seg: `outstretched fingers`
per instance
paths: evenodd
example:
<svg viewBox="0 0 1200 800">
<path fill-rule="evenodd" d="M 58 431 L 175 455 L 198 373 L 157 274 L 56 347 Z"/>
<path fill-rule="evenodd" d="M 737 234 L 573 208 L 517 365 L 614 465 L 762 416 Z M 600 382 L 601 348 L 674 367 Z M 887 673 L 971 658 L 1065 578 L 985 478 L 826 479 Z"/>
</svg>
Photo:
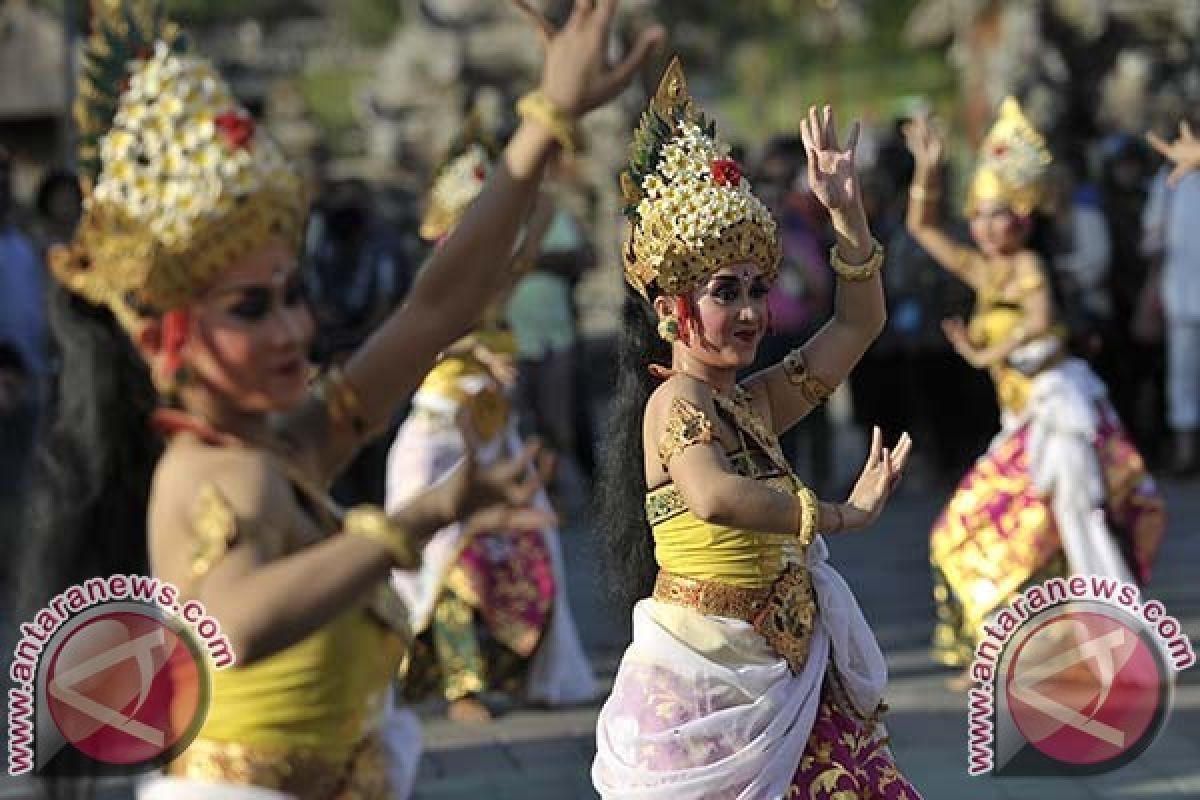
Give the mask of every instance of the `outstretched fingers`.
<svg viewBox="0 0 1200 800">
<path fill-rule="evenodd" d="M 666 37 L 666 30 L 660 25 L 654 25 L 641 33 L 631 49 L 622 61 L 610 69 L 599 82 L 596 91 L 597 98 L 603 102 L 607 102 L 621 92 L 632 80 L 652 53 L 661 47 Z"/>
<path fill-rule="evenodd" d="M 551 38 L 555 35 L 556 31 L 554 27 L 539 10 L 535 8 L 526 0 L 511 0 L 514 5 L 530 22 L 536 30 L 543 45 L 548 44 Z"/>
</svg>

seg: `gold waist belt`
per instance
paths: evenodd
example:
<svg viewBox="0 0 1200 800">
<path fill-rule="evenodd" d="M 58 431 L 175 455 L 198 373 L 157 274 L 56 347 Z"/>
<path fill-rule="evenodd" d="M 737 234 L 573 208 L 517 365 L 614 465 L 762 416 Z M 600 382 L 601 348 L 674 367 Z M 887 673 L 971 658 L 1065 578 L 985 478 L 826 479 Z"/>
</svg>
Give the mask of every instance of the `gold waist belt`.
<svg viewBox="0 0 1200 800">
<path fill-rule="evenodd" d="M 317 749 L 258 746 L 204 739 L 197 739 L 176 759 L 167 766 L 166 773 L 173 776 L 204 782 L 220 782 L 272 789 L 291 794 L 302 800 L 386 800 L 392 796 L 387 774 L 387 757 L 377 737 L 369 735 L 345 758 L 334 758 Z"/>
<path fill-rule="evenodd" d="M 807 658 L 816 616 L 816 603 L 809 573 L 805 567 L 791 564 L 770 588 L 758 589 L 739 587 L 717 581 L 692 579 L 660 570 L 656 579 L 653 596 L 657 601 L 690 608 L 704 615 L 734 618 L 750 623 L 780 657 L 786 660 L 793 673 L 799 674 Z"/>
</svg>

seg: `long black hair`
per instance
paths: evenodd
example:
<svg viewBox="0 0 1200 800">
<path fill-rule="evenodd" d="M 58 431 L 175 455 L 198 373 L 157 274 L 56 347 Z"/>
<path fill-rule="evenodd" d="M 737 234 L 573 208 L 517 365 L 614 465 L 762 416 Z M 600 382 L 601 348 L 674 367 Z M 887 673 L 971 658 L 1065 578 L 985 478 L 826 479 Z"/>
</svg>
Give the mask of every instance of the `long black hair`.
<svg viewBox="0 0 1200 800">
<path fill-rule="evenodd" d="M 162 450 L 161 440 L 150 431 L 149 418 L 157 403 L 157 395 L 146 366 L 111 313 L 53 286 L 49 294 L 49 314 L 58 368 L 39 429 L 24 506 L 16 607 L 26 616 L 71 585 L 92 577 L 116 574 L 145 574 L 147 567 L 146 512 L 153 469 Z"/>
<path fill-rule="evenodd" d="M 645 407 L 657 383 L 648 368 L 653 362 L 668 367 L 671 362 L 671 347 L 656 333 L 657 318 L 652 306 L 627 285 L 618 348 L 616 387 L 610 409 L 608 431 L 604 438 L 596 495 L 599 519 L 603 520 L 604 545 L 610 589 L 614 600 L 627 609 L 651 591 L 656 570 L 653 542 L 644 509 L 646 486 L 644 469 L 643 422 Z"/>
</svg>

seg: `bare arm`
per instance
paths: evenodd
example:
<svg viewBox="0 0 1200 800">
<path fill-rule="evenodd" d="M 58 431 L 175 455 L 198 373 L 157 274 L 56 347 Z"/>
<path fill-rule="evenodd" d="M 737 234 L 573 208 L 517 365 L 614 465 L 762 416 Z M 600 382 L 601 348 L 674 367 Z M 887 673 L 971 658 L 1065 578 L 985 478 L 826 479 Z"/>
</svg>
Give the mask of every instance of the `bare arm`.
<svg viewBox="0 0 1200 800">
<path fill-rule="evenodd" d="M 515 237 L 533 203 L 545 166 L 557 147 L 553 133 L 542 121 L 523 121 L 506 148 L 492 177 L 450 236 L 421 269 L 406 301 L 344 365 L 345 381 L 357 397 L 357 415 L 363 429 L 374 432 L 385 426 L 404 399 L 417 387 L 442 350 L 466 333 L 476 322 L 489 301 L 507 281 Z M 516 3 L 536 20 L 546 51 L 540 92 L 564 114 L 574 119 L 617 96 L 664 34 L 660 28 L 644 33 L 624 61 L 610 69 L 603 62 L 617 0 L 600 0 L 594 3 L 577 3 L 568 21 L 557 32 L 525 3 Z M 340 464 L 357 443 L 331 442 L 321 460 L 326 466 Z"/>
<path fill-rule="evenodd" d="M 958 277 L 974 290 L 983 282 L 976 250 L 957 243 L 942 230 L 937 219 L 938 175 L 943 146 L 942 139 L 925 117 L 917 117 L 904 130 L 906 142 L 915 159 L 915 169 L 906 216 L 906 227 L 917 242 L 940 266 Z"/>
<path fill-rule="evenodd" d="M 867 280 L 838 280 L 834 316 L 803 348 L 801 367 L 807 375 L 797 374 L 796 362 L 774 365 L 753 376 L 747 384 L 752 392 L 766 394 L 774 430 L 779 434 L 796 424 L 833 388 L 842 383 L 883 329 L 886 319 L 886 309 L 881 275 L 878 270 Z M 810 187 L 830 212 L 837 241 L 836 250 L 844 261 L 853 265 L 863 264 L 873 256 L 874 244 L 863 207 L 854 161 L 858 124 L 854 125 L 845 151 L 838 148 L 836 126 L 831 109 L 827 105 L 819 115 L 814 107 L 801 127 L 807 157 Z"/>
<path fill-rule="evenodd" d="M 221 625 L 239 663 L 249 663 L 271 655 L 313 633 L 341 613 L 365 601 L 398 562 L 395 549 L 375 539 L 343 532 L 323 539 L 296 502 L 292 487 L 263 455 L 250 453 L 223 453 L 176 471 L 173 480 L 157 482 L 150 531 L 150 553 L 155 575 L 179 586 L 184 595 L 200 600 Z M 469 456 L 446 481 L 419 494 L 389 515 L 406 550 L 418 552 L 436 531 L 461 518 L 466 536 L 477 530 L 536 527 L 552 523 L 552 516 L 528 508 L 536 484 L 517 478 L 528 469 L 528 455 L 481 470 Z M 175 502 L 163 499 L 160 493 L 174 494 Z"/>
</svg>

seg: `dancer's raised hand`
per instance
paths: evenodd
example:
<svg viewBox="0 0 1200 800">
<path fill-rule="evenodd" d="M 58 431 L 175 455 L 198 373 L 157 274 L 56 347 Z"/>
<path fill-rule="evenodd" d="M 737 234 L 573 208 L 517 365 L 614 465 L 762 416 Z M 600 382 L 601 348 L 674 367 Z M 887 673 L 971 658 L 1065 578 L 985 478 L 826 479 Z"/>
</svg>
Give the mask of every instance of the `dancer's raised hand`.
<svg viewBox="0 0 1200 800">
<path fill-rule="evenodd" d="M 1168 177 L 1168 184 L 1174 187 L 1188 172 L 1200 168 L 1200 140 L 1195 137 L 1188 122 L 1181 120 L 1179 128 L 1179 137 L 1173 142 L 1166 141 L 1153 132 L 1146 133 L 1147 140 L 1155 150 L 1175 165 Z"/>
<path fill-rule="evenodd" d="M 609 101 L 627 86 L 649 54 L 665 40 L 665 28 L 653 26 L 641 34 L 625 58 L 615 66 L 606 64 L 606 51 L 618 0 L 576 0 L 572 12 L 561 28 L 556 29 L 529 0 L 512 0 L 515 4 L 535 25 L 546 51 L 540 87 L 544 95 L 568 115 L 579 116 Z"/>
<path fill-rule="evenodd" d="M 873 429 L 870 451 L 862 472 L 843 508 L 845 529 L 860 529 L 868 526 L 878 519 L 892 491 L 901 478 L 912 449 L 912 438 L 906 433 L 902 434 L 894 448 L 890 449 L 883 447 L 881 430 L 876 425 Z"/>
<path fill-rule="evenodd" d="M 919 115 L 905 125 L 902 130 L 906 145 L 913 156 L 918 170 L 926 171 L 934 169 L 940 164 L 944 150 L 944 141 L 943 136 L 927 115 Z"/>
<path fill-rule="evenodd" d="M 844 148 L 839 146 L 836 123 L 831 107 L 827 105 L 819 110 L 814 106 L 810 107 L 807 117 L 801 120 L 800 128 L 807 159 L 808 177 L 810 188 L 825 207 L 832 212 L 847 211 L 861 206 L 861 192 L 855 162 L 855 153 L 860 127 L 857 121 L 853 124 Z"/>
</svg>

